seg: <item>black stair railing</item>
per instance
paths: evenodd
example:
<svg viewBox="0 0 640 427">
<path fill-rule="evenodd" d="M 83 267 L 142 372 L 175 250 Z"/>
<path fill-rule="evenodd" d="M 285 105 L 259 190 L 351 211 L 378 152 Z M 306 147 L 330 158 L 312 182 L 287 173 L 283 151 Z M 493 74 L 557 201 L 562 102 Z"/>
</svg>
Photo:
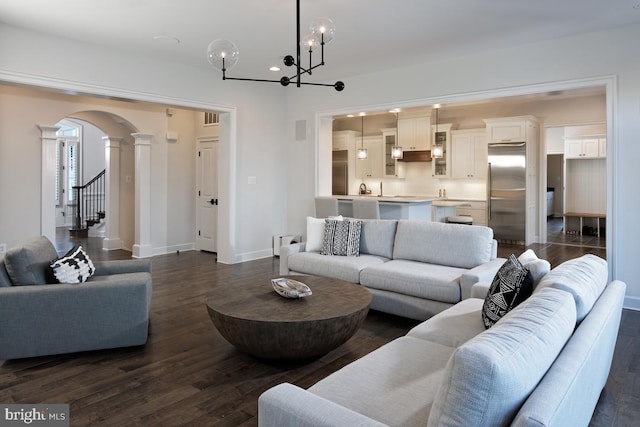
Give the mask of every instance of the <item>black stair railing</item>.
<svg viewBox="0 0 640 427">
<path fill-rule="evenodd" d="M 74 231 L 86 230 L 93 225 L 99 223 L 101 219 L 105 217 L 105 169 L 84 185 L 72 187 L 75 194 L 75 204 L 73 209 L 74 221 Z"/>
</svg>

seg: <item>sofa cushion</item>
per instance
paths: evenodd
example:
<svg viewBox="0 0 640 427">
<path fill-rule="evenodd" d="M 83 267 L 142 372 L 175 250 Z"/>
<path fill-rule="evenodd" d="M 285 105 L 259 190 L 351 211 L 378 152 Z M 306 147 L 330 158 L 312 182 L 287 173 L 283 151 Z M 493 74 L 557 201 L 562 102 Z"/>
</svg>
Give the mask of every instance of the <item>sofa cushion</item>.
<svg viewBox="0 0 640 427">
<path fill-rule="evenodd" d="M 326 255 L 353 256 L 358 256 L 359 254 L 361 229 L 362 221 L 357 219 L 346 219 L 342 220 L 332 219 L 326 219 L 321 254 Z"/>
<path fill-rule="evenodd" d="M 397 224 L 397 220 L 363 220 L 362 225 L 360 244 L 360 252 L 373 255 L 381 256 L 387 258 L 392 258 L 393 254 L 394 243 Z"/>
<path fill-rule="evenodd" d="M 553 287 L 570 293 L 573 297 L 575 301 L 578 322 L 580 322 L 585 318 L 604 289 L 607 283 L 608 277 L 608 270 L 606 261 L 592 254 L 586 254 L 581 257 L 566 261 L 555 268 L 545 275 L 538 285 L 537 290 L 546 287 Z"/>
<path fill-rule="evenodd" d="M 477 335 L 485 331 L 485 327 L 482 321 L 480 314 L 484 300 L 479 298 L 468 298 L 437 314 L 416 326 L 407 333 L 407 336 L 426 340 L 454 348 L 458 347 Z"/>
<path fill-rule="evenodd" d="M 360 273 L 364 268 L 384 263 L 388 259 L 381 257 L 361 254 L 357 257 L 329 256 L 325 256 L 315 252 L 298 252 L 288 256 L 288 267 L 292 274 L 299 273 L 329 277 L 343 280 L 354 283 L 360 283 Z"/>
<path fill-rule="evenodd" d="M 337 371 L 309 388 L 308 391 L 387 425 L 394 425 L 406 427 L 417 426 L 424 426 L 447 360 L 453 352 L 452 348 L 410 337 L 400 337 Z"/>
<path fill-rule="evenodd" d="M 520 408 L 552 364 L 573 332 L 576 319 L 576 311 L 570 294 L 556 289 L 545 289 L 536 293 L 502 318 L 494 327 L 481 333 L 456 349 L 448 362 L 428 420 L 428 426 L 452 425 L 477 426 L 509 425 Z"/>
<path fill-rule="evenodd" d="M 394 292 L 431 300 L 455 304 L 460 301 L 461 297 L 459 281 L 462 273 L 466 271 L 465 269 L 398 259 L 395 259 L 380 265 L 371 266 L 360 273 L 360 283 L 364 286 L 371 288 Z"/>
<path fill-rule="evenodd" d="M 530 272 L 520 263 L 513 253 L 496 273 L 485 299 L 482 309 L 482 319 L 486 328 L 489 328 L 499 321 L 503 316 L 530 296 L 533 290 L 533 280 Z"/>
<path fill-rule="evenodd" d="M 12 286 L 12 282 L 7 273 L 4 261 L 4 256 L 0 256 L 0 287 L 8 287 Z"/>
<path fill-rule="evenodd" d="M 52 243 L 45 236 L 37 236 L 29 239 L 21 245 L 8 250 L 5 255 L 5 266 L 8 274 L 13 284 L 17 286 L 24 285 L 43 285 L 52 280 L 48 274 L 50 271 L 49 266 L 50 262 L 58 257 L 58 255 Z"/>
<path fill-rule="evenodd" d="M 82 283 L 88 280 L 95 272 L 95 268 L 90 258 L 81 246 L 74 246 L 69 252 L 62 257 L 54 261 L 50 264 L 53 274 L 59 283 Z"/>
<path fill-rule="evenodd" d="M 480 226 L 471 226 L 424 221 L 399 221 L 397 227 L 393 258 L 417 261 L 428 263 L 470 269 L 491 260 L 493 240 L 493 232 L 491 228 Z"/>
</svg>

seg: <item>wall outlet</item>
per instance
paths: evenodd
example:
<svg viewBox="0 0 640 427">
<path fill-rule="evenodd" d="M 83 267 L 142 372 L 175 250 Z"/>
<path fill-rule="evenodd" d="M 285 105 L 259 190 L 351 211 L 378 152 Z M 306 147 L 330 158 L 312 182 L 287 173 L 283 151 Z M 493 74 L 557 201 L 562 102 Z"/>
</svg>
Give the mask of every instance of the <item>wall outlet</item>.
<svg viewBox="0 0 640 427">
<path fill-rule="evenodd" d="M 0 255 L 4 255 L 6 252 L 6 245 L 7 244 L 3 243 L 1 244 L 0 245 Z"/>
</svg>

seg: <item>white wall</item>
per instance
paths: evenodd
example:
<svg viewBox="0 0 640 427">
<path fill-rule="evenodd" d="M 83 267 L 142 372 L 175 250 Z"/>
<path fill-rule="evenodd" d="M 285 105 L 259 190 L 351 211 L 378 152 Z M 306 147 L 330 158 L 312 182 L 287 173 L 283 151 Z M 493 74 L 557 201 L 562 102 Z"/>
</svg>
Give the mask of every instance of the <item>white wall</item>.
<svg viewBox="0 0 640 427">
<path fill-rule="evenodd" d="M 381 108 L 410 106 L 494 98 L 506 95 L 519 95 L 604 82 L 613 86 L 608 94 L 615 116 L 606 118 L 609 125 L 609 154 L 610 191 L 608 241 L 608 260 L 611 266 L 612 277 L 626 281 L 628 288 L 626 305 L 640 308 L 640 284 L 635 283 L 635 254 L 640 232 L 633 218 L 640 204 L 640 199 L 628 196 L 636 193 L 635 184 L 640 178 L 640 169 L 636 164 L 640 154 L 640 129 L 637 125 L 639 118 L 640 80 L 640 58 L 633 42 L 640 37 L 640 26 L 630 26 L 620 29 L 542 42 L 521 47 L 481 53 L 435 64 L 426 62 L 422 65 L 383 71 L 357 77 L 344 78 L 346 89 L 342 92 L 313 90 L 288 93 L 288 123 L 303 119 L 313 122 L 317 116 L 351 112 L 373 106 Z M 289 231 L 294 234 L 304 232 L 304 217 L 312 212 L 312 198 L 317 187 L 316 179 L 323 171 L 315 172 L 312 158 L 325 149 L 326 140 L 317 146 L 315 140 L 301 146 L 289 139 L 290 151 L 296 158 L 304 161 L 290 161 L 288 174 L 299 178 L 289 181 L 288 191 Z"/>
<path fill-rule="evenodd" d="M 71 92 L 167 103 L 174 106 L 231 112 L 233 130 L 221 133 L 229 137 L 220 150 L 225 159 L 223 170 L 227 175 L 227 190 L 221 193 L 221 216 L 227 225 L 222 232 L 225 246 L 230 248 L 217 258 L 224 263 L 271 255 L 271 234 L 286 231 L 286 170 L 281 166 L 289 130 L 285 126 L 285 91 L 281 86 L 255 83 L 223 82 L 219 73 L 212 68 L 196 69 L 177 63 L 167 63 L 66 39 L 58 38 L 0 24 L 0 80 L 16 83 L 37 85 Z M 24 129 L 33 128 L 18 140 L 9 141 L 0 133 L 0 199 L 15 202 L 16 210 L 0 210 L 0 242 L 12 246 L 28 236 L 39 233 L 40 202 L 39 197 L 40 140 L 32 117 L 24 117 Z M 157 133 L 152 146 L 152 235 L 154 252 L 184 243 L 190 236 L 171 236 L 169 221 L 181 216 L 191 222 L 192 207 L 184 215 L 173 212 L 185 210 L 181 190 L 173 189 L 175 171 L 185 168 L 185 157 L 179 157 L 177 169 L 172 169 L 174 148 L 167 148 L 163 133 Z M 21 193 L 8 184 L 15 172 L 22 179 L 20 186 L 33 192 L 22 199 L 16 197 Z M 4 114 L 17 106 L 4 102 L 0 104 L 0 127 L 6 128 L 9 116 Z M 76 64 L 58 60 L 59 51 L 70 51 L 84 60 Z M 44 112 L 42 119 L 52 125 L 60 115 Z M 248 184 L 248 176 L 256 176 L 256 185 Z M 15 226 L 25 222 L 34 225 L 24 228 Z M 18 171 L 12 165 L 18 162 L 24 163 Z M 139 131 L 154 133 L 153 127 Z M 134 123 L 137 115 L 132 112 Z"/>
</svg>

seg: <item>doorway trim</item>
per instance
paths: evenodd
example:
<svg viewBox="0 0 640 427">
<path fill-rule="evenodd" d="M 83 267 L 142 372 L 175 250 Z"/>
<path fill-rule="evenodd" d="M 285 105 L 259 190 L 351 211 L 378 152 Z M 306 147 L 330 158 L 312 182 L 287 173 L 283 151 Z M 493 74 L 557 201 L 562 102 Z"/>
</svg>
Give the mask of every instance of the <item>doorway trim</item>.
<svg viewBox="0 0 640 427">
<path fill-rule="evenodd" d="M 188 99 L 157 95 L 111 87 L 95 85 L 21 73 L 0 70 L 0 83 L 4 82 L 31 86 L 37 88 L 43 88 L 90 97 L 120 98 L 128 100 L 206 111 L 221 111 L 220 132 L 219 168 L 221 172 L 229 172 L 220 184 L 219 191 L 220 197 L 226 201 L 219 211 L 218 225 L 220 230 L 228 230 L 218 235 L 218 252 L 217 261 L 221 263 L 232 264 L 237 257 L 234 251 L 236 247 L 235 236 L 236 221 L 234 215 L 236 202 L 233 191 L 236 186 L 236 138 L 237 108 Z M 55 206 L 51 209 L 44 209 L 48 205 L 55 203 L 49 200 L 53 196 L 54 188 L 45 193 L 51 183 L 45 183 L 43 173 L 43 186 L 41 190 L 41 234 L 51 238 L 55 239 Z M 50 167 L 50 160 L 55 159 L 55 155 L 51 155 L 55 142 L 47 139 L 47 143 L 43 145 L 42 160 L 43 166 Z M 139 229 L 140 224 L 136 223 L 134 228 Z"/>
<path fill-rule="evenodd" d="M 387 102 L 357 107 L 359 111 L 371 111 L 386 110 L 394 108 L 406 108 L 437 104 L 451 104 L 476 101 L 481 101 L 507 97 L 513 97 L 551 92 L 600 86 L 605 88 L 606 96 L 607 163 L 607 183 L 606 254 L 609 271 L 609 280 L 615 279 L 618 275 L 617 258 L 613 255 L 618 252 L 618 231 L 616 218 L 618 214 L 618 198 L 614 191 L 618 186 L 619 179 L 617 166 L 619 149 L 617 128 L 618 80 L 616 75 L 606 75 L 597 77 L 532 84 L 474 92 L 446 95 L 435 97 L 392 102 Z M 319 111 L 315 113 L 315 132 L 314 136 L 316 159 L 316 166 L 315 187 L 318 195 L 328 194 L 320 191 L 325 188 L 320 184 L 322 178 L 330 175 L 331 163 L 323 164 L 318 161 L 323 157 L 319 154 L 331 149 L 331 136 L 327 134 L 322 125 L 325 119 L 330 119 L 334 116 L 352 113 L 355 107 L 344 107 L 339 109 Z M 540 191 L 538 203 L 540 222 L 543 207 L 546 203 L 541 199 L 546 196 L 546 192 Z M 541 172 L 537 183 L 540 189 L 543 182 L 543 178 Z M 545 148 L 541 142 L 539 156 Z M 538 233 L 542 228 L 538 223 Z M 545 159 L 545 174 L 546 172 L 546 157 Z"/>
</svg>

